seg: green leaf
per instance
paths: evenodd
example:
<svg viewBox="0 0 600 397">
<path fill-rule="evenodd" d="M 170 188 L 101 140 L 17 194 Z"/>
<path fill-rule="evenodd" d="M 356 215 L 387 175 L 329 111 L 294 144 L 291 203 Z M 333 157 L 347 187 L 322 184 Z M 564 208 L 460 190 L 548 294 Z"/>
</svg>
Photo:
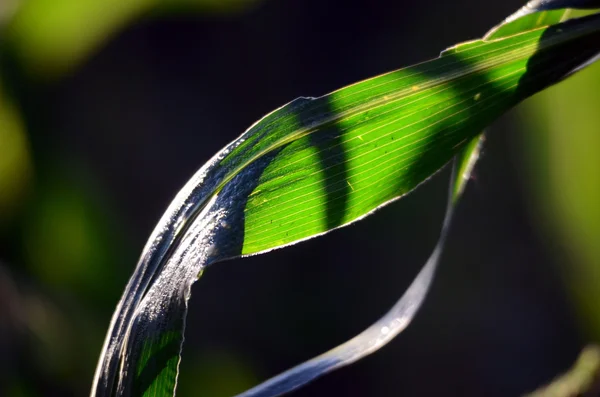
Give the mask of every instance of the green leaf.
<svg viewBox="0 0 600 397">
<path fill-rule="evenodd" d="M 437 59 L 360 82 L 318 98 L 299 98 L 264 117 L 202 167 L 178 194 L 153 232 L 112 320 L 96 375 L 92 395 L 99 396 L 128 395 L 171 395 L 174 390 L 190 287 L 206 266 L 225 259 L 264 252 L 316 236 L 358 220 L 380 207 L 408 193 L 463 151 L 462 159 L 471 159 L 478 146 L 472 143 L 486 126 L 517 103 L 559 80 L 600 51 L 600 16 L 592 16 L 549 27 L 541 27 L 491 40 L 479 40 L 454 47 Z M 440 250 L 436 248 L 431 258 L 421 286 L 429 284 Z M 424 291 L 413 296 L 410 288 L 406 293 L 420 304 Z M 451 190 L 454 197 L 462 190 L 462 185 Z M 460 167 L 467 175 L 469 169 L 462 160 Z"/>
<path fill-rule="evenodd" d="M 476 163 L 479 157 L 480 150 L 484 140 L 484 135 L 482 134 L 473 139 L 466 145 L 461 153 L 457 157 L 455 168 L 456 168 L 455 175 L 456 173 L 455 180 L 451 185 L 451 191 L 450 200 L 453 205 L 457 205 L 466 187 L 466 185 L 470 177 Z"/>
<path fill-rule="evenodd" d="M 552 25 L 566 20 L 569 12 L 566 10 L 557 10 L 555 11 L 549 11 L 527 14 L 519 17 L 508 23 L 503 23 L 492 29 L 485 35 L 484 40 L 493 40 L 506 37 L 539 27 Z M 512 20 L 513 17 L 509 17 L 508 20 Z"/>
<path fill-rule="evenodd" d="M 391 309 L 377 321 L 358 335 L 346 342 L 329 351 L 284 372 L 235 397 L 276 397 L 296 389 L 325 374 L 355 362 L 379 349 L 394 338 L 408 326 L 421 306 L 432 283 L 449 230 L 454 211 L 463 193 L 479 154 L 483 138 L 482 133 L 470 141 L 456 157 L 453 166 L 448 197 L 448 203 L 440 236 L 430 256 L 409 287 Z"/>
<path fill-rule="evenodd" d="M 568 8 L 577 9 L 591 9 L 600 8 L 600 0 L 530 0 L 527 4 L 506 19 L 505 22 L 511 22 L 524 16 L 532 14 L 537 12 L 564 9 Z"/>
</svg>

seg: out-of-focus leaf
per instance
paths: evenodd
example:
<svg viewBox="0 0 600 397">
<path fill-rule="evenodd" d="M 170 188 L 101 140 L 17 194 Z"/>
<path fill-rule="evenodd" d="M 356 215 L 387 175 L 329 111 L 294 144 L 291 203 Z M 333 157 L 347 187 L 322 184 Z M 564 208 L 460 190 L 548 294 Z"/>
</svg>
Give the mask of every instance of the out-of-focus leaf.
<svg viewBox="0 0 600 397">
<path fill-rule="evenodd" d="M 21 0 L 16 11 L 8 23 L 3 35 L 4 45 L 11 46 L 12 54 L 18 57 L 20 65 L 35 77 L 53 78 L 63 74 L 86 58 L 89 54 L 132 22 L 139 18 L 159 13 L 176 11 L 182 9 L 208 13 L 222 13 L 235 12 L 244 9 L 260 0 L 171 0 L 167 1 L 153 0 Z"/>
<path fill-rule="evenodd" d="M 114 290 L 113 277 L 118 268 L 111 258 L 115 257 L 116 232 L 110 232 L 113 226 L 111 217 L 106 215 L 109 211 L 102 207 L 98 194 L 92 195 L 76 183 L 63 175 L 61 178 L 54 177 L 53 172 L 45 169 L 46 183 L 37 183 L 35 199 L 28 204 L 22 234 L 25 262 L 31 273 L 48 286 L 56 290 L 77 291 L 83 296 L 90 298 L 102 295 L 102 291 Z"/>
<path fill-rule="evenodd" d="M 21 0 L 6 0 L 0 3 L 0 30 L 3 26 L 13 16 Z"/>
<path fill-rule="evenodd" d="M 226 351 L 217 350 L 201 351 L 195 357 L 191 357 L 193 365 L 187 367 L 187 370 L 182 370 L 181 375 L 178 380 L 177 392 L 177 396 L 182 396 L 194 397 L 199 395 L 203 396 L 220 397 L 230 397 L 241 391 L 246 390 L 258 381 L 250 363 L 238 356 Z"/>
<path fill-rule="evenodd" d="M 171 395 L 174 390 L 187 303 L 191 285 L 206 266 L 225 259 L 264 252 L 316 236 L 358 220 L 415 188 L 468 146 L 490 122 L 523 99 L 556 82 L 600 50 L 600 16 L 591 16 L 554 26 L 533 29 L 519 34 L 471 42 L 453 47 L 438 59 L 369 79 L 318 98 L 300 98 L 264 117 L 202 167 L 178 194 L 152 234 L 113 318 L 96 375 L 92 395 Z M 407 311 L 415 311 L 410 297 Z M 421 296 L 411 288 L 407 295 Z M 377 343 L 366 354 L 381 345 Z"/>
<path fill-rule="evenodd" d="M 599 113 L 600 99 L 600 65 L 595 64 L 585 71 L 541 94 L 526 103 L 523 109 L 521 121 L 526 152 L 525 187 L 530 193 L 532 208 L 541 232 L 547 239 L 555 241 L 547 246 L 553 257 L 560 259 L 556 262 L 566 264 L 561 268 L 582 327 L 588 337 L 594 340 L 600 340 L 600 247 L 600 178 L 598 174 L 598 166 L 600 155 Z"/>
<path fill-rule="evenodd" d="M 29 145 L 23 124 L 19 113 L 7 97 L 3 96 L 3 91 L 0 83 L 0 224 L 6 224 L 6 221 L 12 217 L 22 203 L 31 181 L 33 170 L 29 150 Z"/>
<path fill-rule="evenodd" d="M 600 394 L 600 347 L 595 345 L 590 345 L 584 349 L 571 369 L 548 385 L 541 388 L 532 393 L 526 395 L 523 397 L 571 397 L 575 396 L 584 397 L 592 397 Z"/>
</svg>

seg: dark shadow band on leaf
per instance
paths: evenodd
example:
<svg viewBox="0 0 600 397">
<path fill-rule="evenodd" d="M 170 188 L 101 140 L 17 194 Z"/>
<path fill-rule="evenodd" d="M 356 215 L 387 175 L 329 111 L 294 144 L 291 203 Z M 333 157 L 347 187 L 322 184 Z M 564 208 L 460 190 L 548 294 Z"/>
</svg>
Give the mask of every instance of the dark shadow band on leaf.
<svg viewBox="0 0 600 397">
<path fill-rule="evenodd" d="M 526 96 L 530 96 L 543 89 L 559 82 L 565 79 L 575 72 L 581 70 L 583 66 L 588 66 L 590 60 L 595 58 L 600 52 L 600 31 L 585 37 L 579 40 L 575 43 L 569 43 L 549 49 L 544 49 L 539 51 L 530 58 L 527 64 L 527 72 L 521 77 L 517 91 L 517 95 Z M 551 40 L 563 30 L 580 22 L 581 21 L 598 19 L 598 14 L 580 18 L 577 20 L 569 20 L 557 26 L 552 26 L 546 29 L 539 41 Z"/>
<path fill-rule="evenodd" d="M 335 123 L 308 136 L 312 145 L 316 147 L 320 165 L 323 173 L 323 186 L 326 196 L 326 229 L 333 229 L 342 225 L 345 217 L 348 205 L 350 187 L 348 179 L 348 171 L 347 156 L 342 139 L 342 133 Z M 303 112 L 298 113 L 300 126 L 309 126 L 318 121 L 306 116 Z M 324 110 L 325 114 L 331 114 L 333 111 L 328 101 Z"/>
</svg>

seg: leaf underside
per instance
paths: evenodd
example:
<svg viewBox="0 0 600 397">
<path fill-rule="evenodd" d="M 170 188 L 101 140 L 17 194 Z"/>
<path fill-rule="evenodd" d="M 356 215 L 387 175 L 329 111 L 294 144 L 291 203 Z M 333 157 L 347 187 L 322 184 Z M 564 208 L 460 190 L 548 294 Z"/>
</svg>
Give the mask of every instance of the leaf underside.
<svg viewBox="0 0 600 397">
<path fill-rule="evenodd" d="M 552 26 L 543 26 L 527 30 L 497 31 L 484 39 L 454 46 L 434 60 L 369 79 L 318 98 L 299 98 L 264 117 L 202 167 L 178 194 L 153 232 L 113 317 L 91 391 L 93 396 L 170 396 L 174 393 L 190 287 L 207 265 L 221 260 L 264 252 L 322 234 L 355 221 L 412 190 L 464 150 L 471 159 L 477 145 L 472 144 L 487 125 L 520 101 L 556 82 L 600 51 L 600 16 L 595 15 Z M 462 167 L 452 194 L 454 203 L 464 187 L 461 176 L 469 175 Z"/>
</svg>

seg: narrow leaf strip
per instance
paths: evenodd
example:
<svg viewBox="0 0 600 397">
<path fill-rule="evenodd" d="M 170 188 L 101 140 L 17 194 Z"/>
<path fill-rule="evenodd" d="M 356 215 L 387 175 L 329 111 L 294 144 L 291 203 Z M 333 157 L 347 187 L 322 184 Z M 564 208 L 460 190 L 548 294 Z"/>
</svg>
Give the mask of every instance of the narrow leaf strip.
<svg viewBox="0 0 600 397">
<path fill-rule="evenodd" d="M 290 392 L 332 371 L 356 362 L 362 358 L 375 352 L 388 343 L 408 326 L 421 306 L 431 285 L 449 229 L 453 214 L 479 155 L 483 134 L 469 142 L 461 154 L 455 159 L 450 184 L 447 208 L 440 236 L 431 255 L 409 287 L 395 305 L 380 319 L 354 338 L 323 354 L 301 364 L 235 397 L 276 397 Z"/>
<path fill-rule="evenodd" d="M 521 17 L 541 11 L 546 11 L 570 8 L 577 9 L 591 9 L 600 8 L 600 0 L 531 0 L 524 6 L 505 20 L 505 22 L 511 22 Z"/>
</svg>

